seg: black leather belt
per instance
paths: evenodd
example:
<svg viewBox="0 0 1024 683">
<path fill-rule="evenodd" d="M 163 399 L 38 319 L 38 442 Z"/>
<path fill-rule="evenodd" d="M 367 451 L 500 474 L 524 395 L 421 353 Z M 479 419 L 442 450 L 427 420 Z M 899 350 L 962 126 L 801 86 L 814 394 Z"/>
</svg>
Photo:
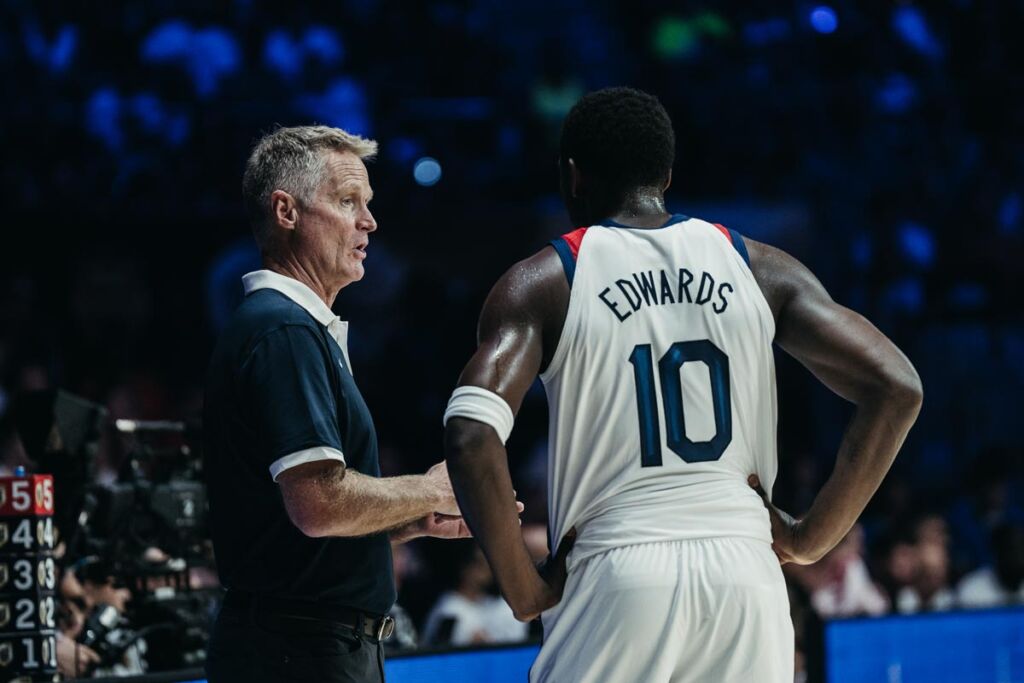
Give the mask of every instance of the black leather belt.
<svg viewBox="0 0 1024 683">
<path fill-rule="evenodd" d="M 388 639 L 394 632 L 394 619 L 389 616 L 378 616 L 343 607 L 296 600 L 277 598 L 233 590 L 229 590 L 224 597 L 223 605 L 228 608 L 245 611 L 252 615 L 266 615 L 306 619 L 327 622 L 360 631 L 367 636 L 382 641 Z"/>
</svg>

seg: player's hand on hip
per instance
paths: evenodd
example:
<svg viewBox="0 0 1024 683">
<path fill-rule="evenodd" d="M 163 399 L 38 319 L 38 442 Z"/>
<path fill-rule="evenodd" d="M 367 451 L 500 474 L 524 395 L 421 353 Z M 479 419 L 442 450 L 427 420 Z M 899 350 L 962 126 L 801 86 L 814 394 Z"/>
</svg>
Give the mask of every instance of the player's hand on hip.
<svg viewBox="0 0 1024 683">
<path fill-rule="evenodd" d="M 757 475 L 748 476 L 748 484 L 757 492 L 768 511 L 770 517 L 772 538 L 772 549 L 778 557 L 781 564 L 791 563 L 804 565 L 812 563 L 813 560 L 805 556 L 800 550 L 800 540 L 801 522 L 771 503 Z"/>
<path fill-rule="evenodd" d="M 554 554 L 549 556 L 538 565 L 538 573 L 541 579 L 540 592 L 535 601 L 533 613 L 521 614 L 516 614 L 516 618 L 522 621 L 530 621 L 540 615 L 544 611 L 557 604 L 561 599 L 567 579 L 567 558 L 575 543 L 577 533 L 574 526 L 564 536 Z"/>
</svg>

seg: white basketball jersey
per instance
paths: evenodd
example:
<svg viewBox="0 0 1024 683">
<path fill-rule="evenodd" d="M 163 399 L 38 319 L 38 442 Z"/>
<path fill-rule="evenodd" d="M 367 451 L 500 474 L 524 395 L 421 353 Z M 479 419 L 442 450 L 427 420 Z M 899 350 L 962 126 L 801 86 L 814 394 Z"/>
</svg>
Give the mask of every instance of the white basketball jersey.
<svg viewBox="0 0 1024 683">
<path fill-rule="evenodd" d="M 773 358 L 774 318 L 748 266 L 743 238 L 726 228 L 683 216 L 674 216 L 668 224 L 658 229 L 629 228 L 609 222 L 570 233 L 554 241 L 570 282 L 570 300 L 562 334 L 551 361 L 541 377 L 547 391 L 550 413 L 548 473 L 549 533 L 555 545 L 573 525 L 578 533 L 572 564 L 596 553 L 632 544 L 730 536 L 771 540 L 769 518 L 761 500 L 746 482 L 755 473 L 770 493 L 777 472 L 775 372 Z"/>
</svg>

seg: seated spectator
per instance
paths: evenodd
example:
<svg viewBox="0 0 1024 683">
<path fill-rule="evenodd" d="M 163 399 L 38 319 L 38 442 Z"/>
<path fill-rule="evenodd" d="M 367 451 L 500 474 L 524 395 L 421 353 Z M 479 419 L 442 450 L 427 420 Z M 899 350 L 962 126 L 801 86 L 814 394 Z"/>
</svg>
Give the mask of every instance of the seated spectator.
<svg viewBox="0 0 1024 683">
<path fill-rule="evenodd" d="M 991 545 L 992 533 L 1000 524 L 1024 524 L 1024 508 L 1021 504 L 1021 492 L 1014 488 L 1014 462 L 1021 457 L 1009 449 L 988 449 L 978 457 L 967 480 L 967 492 L 951 506 L 949 518 L 955 542 L 952 547 L 956 568 L 965 571 L 993 564 L 993 554 Z"/>
<path fill-rule="evenodd" d="M 58 672 L 66 678 L 73 679 L 84 675 L 100 662 L 100 656 L 90 647 L 77 642 L 85 621 L 87 606 L 84 588 L 72 571 L 61 571 L 58 587 L 58 629 L 56 633 L 56 656 Z M 62 543 L 55 555 L 60 555 L 64 552 Z"/>
<path fill-rule="evenodd" d="M 919 558 L 913 534 L 911 529 L 905 527 L 891 532 L 883 539 L 878 551 L 878 559 L 877 563 L 880 582 L 892 604 L 897 604 L 900 596 L 904 590 L 911 586 L 919 569 Z"/>
<path fill-rule="evenodd" d="M 92 671 L 93 675 L 122 676 L 146 673 L 145 653 L 147 648 L 145 639 L 135 637 L 127 618 L 128 605 L 132 597 L 131 591 L 114 576 L 110 564 L 95 557 L 88 557 L 75 564 L 75 574 L 82 588 L 82 597 L 87 608 L 86 621 L 94 614 L 111 607 L 117 612 L 118 619 L 105 638 L 107 644 L 120 654 L 118 661 L 102 662 Z M 102 656 L 99 643 L 92 647 Z"/>
<path fill-rule="evenodd" d="M 816 613 L 823 618 L 849 617 L 866 615 L 875 616 L 885 614 L 889 608 L 889 601 L 870 576 L 864 557 L 863 529 L 857 524 L 839 544 L 818 563 L 806 566 L 787 565 L 787 573 L 805 590 L 810 594 L 810 601 Z"/>
<path fill-rule="evenodd" d="M 957 589 L 957 599 L 960 606 L 966 608 L 982 608 L 1024 603 L 1024 526 L 1005 524 L 996 528 L 992 536 L 994 563 L 971 572 L 962 579 Z"/>
<path fill-rule="evenodd" d="M 528 625 L 516 620 L 511 609 L 501 597 L 495 594 L 494 579 L 482 552 L 474 542 L 459 543 L 454 589 L 443 593 L 428 616 L 424 630 L 424 641 L 431 645 L 465 645 L 486 643 L 515 642 L 525 640 L 528 632 Z"/>
<path fill-rule="evenodd" d="M 912 549 L 914 566 L 910 581 L 899 589 L 894 601 L 897 611 L 905 614 L 926 611 L 947 610 L 953 608 L 956 602 L 954 593 L 950 585 L 949 536 L 945 520 L 938 514 L 928 514 L 919 518 L 913 528 L 913 544 Z"/>
<path fill-rule="evenodd" d="M 394 619 L 395 625 L 393 636 L 385 642 L 385 650 L 390 652 L 415 649 L 417 647 L 418 635 L 412 619 L 404 607 L 397 600 L 388 614 Z M 412 555 L 412 551 L 408 544 L 398 543 L 392 543 L 392 559 L 396 590 L 400 598 L 403 583 L 415 561 Z"/>
</svg>

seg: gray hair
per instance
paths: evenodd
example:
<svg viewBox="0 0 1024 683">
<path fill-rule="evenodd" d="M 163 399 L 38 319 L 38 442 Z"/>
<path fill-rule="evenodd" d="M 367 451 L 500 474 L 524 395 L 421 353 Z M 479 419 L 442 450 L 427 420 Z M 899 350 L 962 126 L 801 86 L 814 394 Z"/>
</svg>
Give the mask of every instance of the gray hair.
<svg viewBox="0 0 1024 683">
<path fill-rule="evenodd" d="M 268 234 L 270 211 L 270 196 L 276 190 L 284 190 L 306 204 L 310 201 L 323 180 L 327 156 L 323 151 L 334 150 L 353 153 L 363 160 L 370 160 L 377 154 L 378 142 L 332 127 L 317 125 L 314 126 L 281 127 L 266 135 L 257 142 L 246 164 L 242 185 L 244 202 L 256 240 L 262 248 Z"/>
</svg>

